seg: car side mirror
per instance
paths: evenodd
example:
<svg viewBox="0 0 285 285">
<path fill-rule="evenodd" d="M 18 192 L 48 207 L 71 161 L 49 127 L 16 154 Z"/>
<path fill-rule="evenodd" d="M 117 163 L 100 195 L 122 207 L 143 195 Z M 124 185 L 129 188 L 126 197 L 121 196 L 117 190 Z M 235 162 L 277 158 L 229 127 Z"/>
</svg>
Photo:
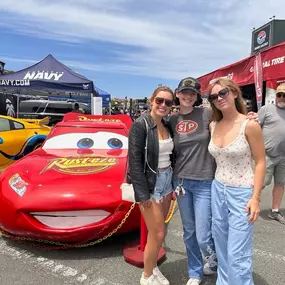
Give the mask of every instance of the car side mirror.
<svg viewBox="0 0 285 285">
<path fill-rule="evenodd" d="M 4 142 L 2 138 L 0 136 L 0 144 L 3 144 Z"/>
</svg>

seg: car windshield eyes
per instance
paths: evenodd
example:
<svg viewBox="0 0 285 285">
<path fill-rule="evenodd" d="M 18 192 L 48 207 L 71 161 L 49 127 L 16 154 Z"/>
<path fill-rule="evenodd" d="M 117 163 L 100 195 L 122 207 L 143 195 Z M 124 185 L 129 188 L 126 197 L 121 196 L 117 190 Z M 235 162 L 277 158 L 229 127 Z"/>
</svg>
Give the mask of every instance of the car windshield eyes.
<svg viewBox="0 0 285 285">
<path fill-rule="evenodd" d="M 94 145 L 94 141 L 92 139 L 88 138 L 82 138 L 84 139 L 80 139 L 77 143 L 78 148 L 83 149 L 93 148 L 91 147 Z"/>
<path fill-rule="evenodd" d="M 112 139 L 109 139 L 107 143 L 109 147 L 111 147 L 113 149 L 119 149 L 123 147 L 123 143 L 120 139 L 114 138 L 110 138 Z"/>
<path fill-rule="evenodd" d="M 86 150 L 90 149 L 95 150 L 101 150 L 122 149 L 128 149 L 128 140 L 126 136 L 119 134 L 111 132 L 96 132 L 92 133 L 82 132 L 83 133 L 77 132 L 79 133 L 67 133 L 61 134 L 54 136 L 49 137 L 45 142 L 42 149 L 77 149 Z"/>
<path fill-rule="evenodd" d="M 90 138 L 82 138 L 84 139 L 80 139 L 77 143 L 78 148 L 83 149 L 88 149 L 93 147 L 94 145 L 94 141 Z M 120 139 L 116 138 L 110 138 L 107 142 L 107 144 L 110 148 L 115 149 L 119 149 L 123 147 L 123 143 Z"/>
</svg>

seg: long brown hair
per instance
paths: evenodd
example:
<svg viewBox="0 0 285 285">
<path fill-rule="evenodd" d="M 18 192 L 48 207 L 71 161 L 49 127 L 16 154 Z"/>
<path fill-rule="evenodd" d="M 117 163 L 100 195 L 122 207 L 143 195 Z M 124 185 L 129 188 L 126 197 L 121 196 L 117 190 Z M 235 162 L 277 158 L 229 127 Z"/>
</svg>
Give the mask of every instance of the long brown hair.
<svg viewBox="0 0 285 285">
<path fill-rule="evenodd" d="M 151 96 L 149 100 L 151 102 L 153 102 L 158 93 L 161 91 L 169 92 L 172 96 L 173 100 L 175 97 L 174 92 L 167 86 L 160 86 L 156 88 Z"/>
<path fill-rule="evenodd" d="M 224 78 L 220 78 L 210 85 L 208 89 L 208 94 L 212 94 L 211 93 L 212 90 L 215 85 L 220 85 L 227 88 L 234 94 L 238 97 L 236 98 L 235 99 L 235 105 L 238 112 L 242 114 L 247 114 L 247 110 L 246 105 L 243 99 L 241 90 L 240 88 L 233 80 Z M 223 117 L 222 112 L 215 107 L 214 103 L 211 102 L 210 104 L 213 111 L 212 117 L 212 121 L 220 121 Z"/>
</svg>

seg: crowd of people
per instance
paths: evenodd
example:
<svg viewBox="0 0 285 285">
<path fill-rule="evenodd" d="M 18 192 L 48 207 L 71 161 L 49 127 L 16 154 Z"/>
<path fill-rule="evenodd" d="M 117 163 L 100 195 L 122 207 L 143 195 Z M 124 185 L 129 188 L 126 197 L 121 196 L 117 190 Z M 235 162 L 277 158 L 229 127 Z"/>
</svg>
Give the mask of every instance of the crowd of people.
<svg viewBox="0 0 285 285">
<path fill-rule="evenodd" d="M 144 253 L 144 268 L 140 281 L 141 285 L 166 285 L 170 283 L 160 271 L 156 263 L 159 251 L 165 239 L 165 218 L 169 210 L 171 198 L 174 191 L 177 198 L 182 222 L 187 256 L 188 280 L 187 285 L 200 285 L 205 275 L 217 274 L 217 285 L 253 285 L 252 268 L 252 252 L 253 224 L 258 219 L 261 193 L 263 188 L 271 183 L 274 176 L 272 207 L 269 217 L 285 225 L 285 219 L 280 210 L 280 206 L 284 192 L 285 176 L 285 85 L 279 85 L 276 94 L 276 104 L 263 106 L 257 114 L 247 112 L 240 88 L 235 82 L 229 79 L 218 79 L 209 86 L 208 99 L 211 108 L 200 108 L 201 103 L 200 84 L 195 78 L 188 77 L 180 81 L 175 93 L 168 87 L 162 86 L 155 89 L 150 99 L 150 111 L 135 120 L 129 134 L 129 171 L 135 194 L 135 198 L 139 205 L 147 226 L 148 232 L 147 242 Z M 173 111 L 173 100 L 179 100 L 179 110 Z"/>
</svg>

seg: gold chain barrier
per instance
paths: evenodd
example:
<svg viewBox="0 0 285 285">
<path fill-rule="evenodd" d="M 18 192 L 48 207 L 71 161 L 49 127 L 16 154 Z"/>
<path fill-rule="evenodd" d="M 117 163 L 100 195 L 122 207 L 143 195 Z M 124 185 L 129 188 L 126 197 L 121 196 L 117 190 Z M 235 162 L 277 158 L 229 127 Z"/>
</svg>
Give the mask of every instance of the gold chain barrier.
<svg viewBox="0 0 285 285">
<path fill-rule="evenodd" d="M 35 239 L 27 237 L 21 237 L 12 235 L 0 228 L 0 233 L 3 237 L 11 239 L 15 241 L 19 241 L 23 243 L 28 244 L 33 247 L 52 250 L 53 249 L 63 249 L 78 248 L 82 248 L 92 246 L 100 243 L 106 240 L 114 235 L 118 230 L 122 228 L 135 206 L 136 205 L 135 201 L 130 207 L 130 208 L 118 226 L 113 230 L 112 231 L 101 238 L 95 241 L 72 244 L 55 241 L 39 239 Z M 169 223 L 169 222 L 173 216 L 175 211 L 177 201 L 174 199 L 169 212 L 168 216 L 165 221 L 165 223 Z M 31 244 L 32 242 L 48 244 L 49 245 L 53 245 L 53 247 L 51 246 L 46 246 Z M 94 237 L 90 238 L 93 239 Z"/>
</svg>

